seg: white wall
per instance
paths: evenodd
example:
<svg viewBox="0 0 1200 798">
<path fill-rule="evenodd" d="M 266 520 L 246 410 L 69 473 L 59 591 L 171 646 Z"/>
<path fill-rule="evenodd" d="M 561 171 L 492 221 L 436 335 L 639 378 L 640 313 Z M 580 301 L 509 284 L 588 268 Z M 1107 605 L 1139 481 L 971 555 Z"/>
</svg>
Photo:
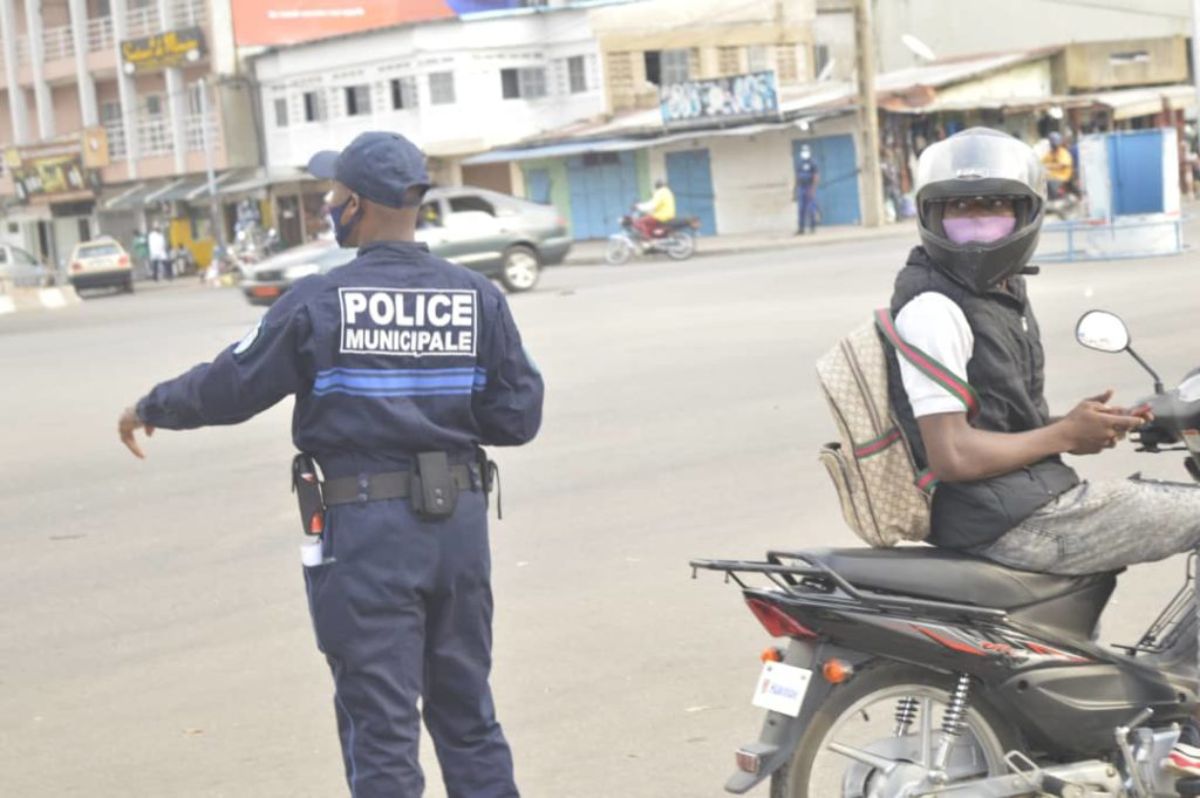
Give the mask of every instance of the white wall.
<svg viewBox="0 0 1200 798">
<path fill-rule="evenodd" d="M 856 133 L 855 116 L 845 116 L 817 122 L 806 133 L 795 127 L 747 136 L 698 136 L 651 150 L 649 163 L 652 180 L 666 177 L 666 153 L 707 148 L 709 152 L 716 209 L 716 226 L 719 234 L 769 233 L 778 234 L 796 230 L 797 211 L 793 193 L 793 141 L 803 139 Z M 861 165 L 861 146 L 856 135 L 856 146 Z M 862 191 L 860 172 L 860 204 Z"/>
<path fill-rule="evenodd" d="M 368 130 L 398 130 L 434 156 L 451 156 L 484 151 L 604 113 L 598 50 L 584 10 L 563 11 L 488 19 L 440 21 L 338 38 L 269 53 L 256 60 L 256 73 L 261 83 L 268 165 L 302 165 L 319 149 L 344 147 L 356 134 Z M 538 99 L 504 99 L 501 90 L 502 68 L 545 67 L 548 96 Z M 443 71 L 454 72 L 456 103 L 447 105 L 431 104 L 429 74 Z M 414 77 L 418 99 L 416 109 L 392 111 L 391 79 Z M 371 85 L 371 114 L 358 116 L 345 116 L 345 85 Z M 588 91 L 570 94 L 566 58 L 583 55 L 588 75 Z M 329 110 L 324 122 L 305 123 L 303 92 L 322 91 Z M 288 126 L 276 125 L 275 99 L 283 97 L 288 102 Z"/>
</svg>

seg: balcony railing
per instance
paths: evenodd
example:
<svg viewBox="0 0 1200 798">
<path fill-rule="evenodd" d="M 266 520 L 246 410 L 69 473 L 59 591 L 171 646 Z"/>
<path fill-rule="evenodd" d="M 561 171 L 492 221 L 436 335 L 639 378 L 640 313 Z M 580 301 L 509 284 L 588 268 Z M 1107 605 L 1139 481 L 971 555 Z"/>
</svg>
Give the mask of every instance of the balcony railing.
<svg viewBox="0 0 1200 798">
<path fill-rule="evenodd" d="M 74 57 L 75 51 L 71 28 L 70 25 L 51 28 L 44 28 L 43 33 L 43 60 L 47 62 Z"/>
<path fill-rule="evenodd" d="M 144 157 L 169 154 L 173 151 L 171 131 L 169 121 L 163 117 L 141 121 L 137 126 L 139 151 L 139 156 Z"/>
<path fill-rule="evenodd" d="M 205 0 L 173 0 L 170 5 L 172 13 L 174 27 L 181 28 L 204 24 L 208 19 L 207 12 L 208 6 Z"/>
<path fill-rule="evenodd" d="M 89 20 L 88 25 L 88 52 L 99 52 L 110 51 L 115 47 L 112 17 L 101 17 Z"/>
<path fill-rule="evenodd" d="M 19 67 L 23 66 L 27 66 L 31 63 L 30 46 L 28 35 L 20 35 L 17 39 L 16 54 L 17 52 L 17 63 Z"/>
<path fill-rule="evenodd" d="M 123 122 L 119 120 L 114 121 L 107 121 L 103 123 L 105 129 L 107 134 L 109 153 L 110 159 L 114 161 L 126 158 L 128 150 L 126 143 L 125 130 Z"/>
<path fill-rule="evenodd" d="M 207 145 L 215 151 L 220 148 L 220 143 L 215 116 L 209 113 L 207 120 L 200 114 L 190 114 L 185 117 L 185 139 L 187 152 L 204 151 L 206 144 L 204 126 L 207 121 L 208 132 Z"/>
<path fill-rule="evenodd" d="M 129 11 L 127 15 L 127 36 L 133 38 L 153 35 L 162 32 L 161 19 L 157 3 L 142 8 Z"/>
</svg>

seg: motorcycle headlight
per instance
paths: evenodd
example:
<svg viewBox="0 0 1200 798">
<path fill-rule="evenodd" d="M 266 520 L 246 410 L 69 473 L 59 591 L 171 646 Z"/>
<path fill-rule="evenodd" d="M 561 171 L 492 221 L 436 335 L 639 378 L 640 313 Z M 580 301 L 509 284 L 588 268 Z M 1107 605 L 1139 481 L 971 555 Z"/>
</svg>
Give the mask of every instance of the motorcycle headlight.
<svg viewBox="0 0 1200 798">
<path fill-rule="evenodd" d="M 284 274 L 287 279 L 296 280 L 309 276 L 317 274 L 320 272 L 319 266 L 315 264 L 300 264 L 288 267 L 284 270 Z"/>
</svg>

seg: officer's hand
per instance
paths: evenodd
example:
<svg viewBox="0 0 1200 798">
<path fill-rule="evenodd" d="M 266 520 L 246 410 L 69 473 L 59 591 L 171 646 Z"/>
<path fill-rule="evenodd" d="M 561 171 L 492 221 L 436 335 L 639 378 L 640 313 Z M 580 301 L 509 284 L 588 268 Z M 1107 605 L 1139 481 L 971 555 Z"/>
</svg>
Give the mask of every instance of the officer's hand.
<svg viewBox="0 0 1200 798">
<path fill-rule="evenodd" d="M 138 458 L 146 459 L 135 437 L 135 431 L 140 428 L 144 430 L 147 437 L 152 436 L 155 428 L 143 422 L 139 417 L 135 408 L 129 407 L 120 415 L 118 423 L 118 430 L 121 442 Z"/>
</svg>

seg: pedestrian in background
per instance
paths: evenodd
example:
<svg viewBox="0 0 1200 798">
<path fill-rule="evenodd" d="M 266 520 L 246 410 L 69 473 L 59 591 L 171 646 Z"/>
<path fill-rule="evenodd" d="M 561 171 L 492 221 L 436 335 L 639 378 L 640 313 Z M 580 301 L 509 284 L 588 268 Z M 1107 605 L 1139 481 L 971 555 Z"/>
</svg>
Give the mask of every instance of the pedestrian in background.
<svg viewBox="0 0 1200 798">
<path fill-rule="evenodd" d="M 166 279 L 173 279 L 173 274 L 169 259 L 166 237 L 163 233 L 160 225 L 156 223 L 148 237 L 148 251 L 153 270 L 155 282 L 160 281 L 165 273 Z"/>
<path fill-rule="evenodd" d="M 797 234 L 803 234 L 807 225 L 810 231 L 815 233 L 817 222 L 816 190 L 820 179 L 819 169 L 812 157 L 811 148 L 807 145 L 801 145 L 799 158 L 795 165 L 794 195 L 797 203 L 798 217 L 798 225 Z"/>
</svg>

